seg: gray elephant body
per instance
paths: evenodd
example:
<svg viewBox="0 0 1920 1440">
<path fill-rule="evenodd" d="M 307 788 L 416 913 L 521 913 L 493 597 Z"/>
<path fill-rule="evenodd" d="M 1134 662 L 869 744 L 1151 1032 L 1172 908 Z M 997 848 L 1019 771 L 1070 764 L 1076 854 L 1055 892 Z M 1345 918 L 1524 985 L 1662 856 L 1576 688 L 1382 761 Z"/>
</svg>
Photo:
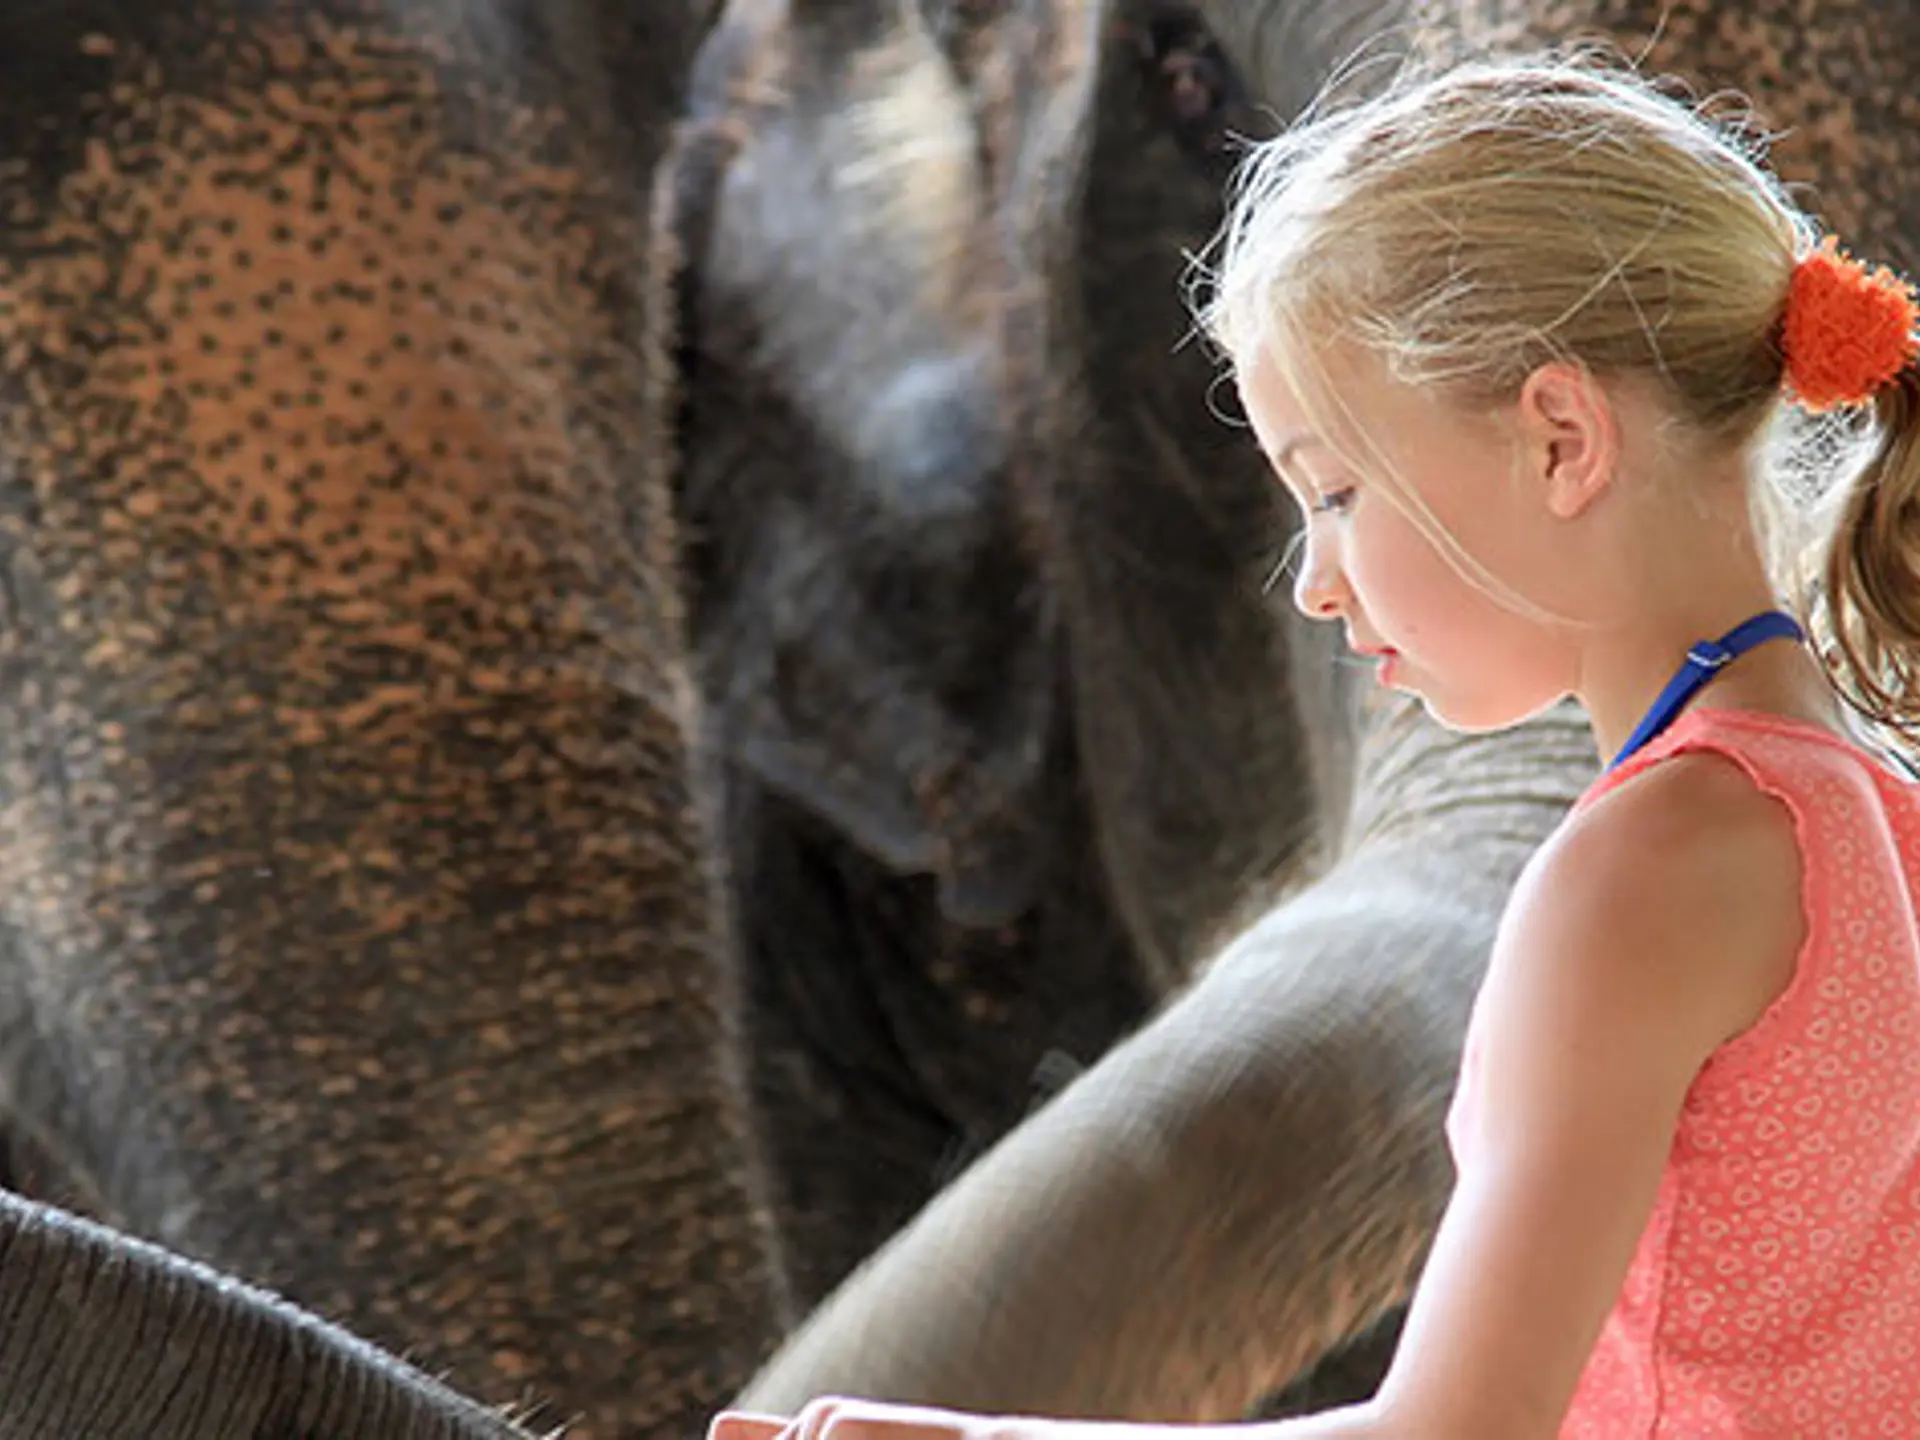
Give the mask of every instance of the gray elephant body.
<svg viewBox="0 0 1920 1440">
<path fill-rule="evenodd" d="M 811 1302 L 911 1215 L 784 1347 L 743 1398 L 783 1409 L 830 1389 L 1017 1411 L 1195 1418 L 1242 1414 L 1404 1295 L 1451 1179 L 1439 1131 L 1467 1007 L 1508 881 L 1593 770 L 1585 728 L 1565 712 L 1504 737 L 1446 736 L 1400 700 L 1356 695 L 1327 635 L 1274 612 L 1261 587 L 1286 533 L 1253 449 L 1210 416 L 1208 362 L 1183 351 L 1177 255 L 1212 231 L 1228 126 L 1252 122 L 1191 6 L 1145 1 L 736 0 L 695 64 L 651 231 L 648 183 L 703 15 L 607 3 L 550 10 L 485 4 L 171 11 L 163 22 L 0 15 L 10 51 L 53 78 L 3 101 L 7 133 L 37 137 L 8 186 L 5 549 L 0 689 L 18 722 L 0 741 L 10 895 L 0 998 L 0 1097 L 54 1177 L 97 1213 L 276 1288 L 498 1400 L 547 1395 L 598 1432 L 681 1434 L 749 1370 L 787 1315 L 786 1283 Z M 1831 27 L 1739 28 L 1708 5 L 1668 21 L 1652 61 L 1758 91 L 1769 113 L 1811 124 L 1849 236 L 1896 259 L 1915 228 L 1892 186 L 1913 42 L 1818 71 L 1831 112 L 1779 91 L 1768 59 Z M 1603 27 L 1633 46 L 1656 6 L 1220 6 L 1214 22 L 1258 95 L 1293 104 L 1353 41 L 1391 20 L 1432 51 Z M 1028 1118 L 1034 1068 L 1056 1051 L 1088 1068 Z M 771 1168 L 772 1235 L 734 1069 L 747 1071 Z M 713 741 L 689 753 L 686 638 Z M 682 637 L 669 492 L 684 523 L 688 633 Z M 655 260 L 679 264 L 672 317 L 654 303 Z M 987 1151 L 921 1210 L 953 1162 Z"/>
</svg>

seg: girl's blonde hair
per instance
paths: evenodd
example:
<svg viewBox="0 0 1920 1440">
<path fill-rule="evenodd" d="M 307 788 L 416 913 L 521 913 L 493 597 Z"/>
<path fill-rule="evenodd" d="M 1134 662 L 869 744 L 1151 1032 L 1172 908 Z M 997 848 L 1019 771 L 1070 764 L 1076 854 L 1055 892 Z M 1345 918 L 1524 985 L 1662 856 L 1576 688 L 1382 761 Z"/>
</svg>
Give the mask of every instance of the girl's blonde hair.
<svg viewBox="0 0 1920 1440">
<path fill-rule="evenodd" d="M 1865 457 L 1843 495 L 1837 532 L 1805 600 L 1842 694 L 1873 722 L 1920 736 L 1920 377 L 1912 363 L 1878 398 L 1871 414 L 1816 424 L 1783 415 L 1782 319 L 1795 265 L 1818 245 L 1819 231 L 1761 162 L 1755 140 L 1591 57 L 1545 57 L 1468 64 L 1434 76 L 1404 75 L 1384 95 L 1348 108 L 1323 107 L 1253 152 L 1240 170 L 1199 309 L 1202 328 L 1241 369 L 1260 354 L 1309 405 L 1344 410 L 1316 355 L 1330 343 L 1354 343 L 1382 359 L 1396 380 L 1433 387 L 1464 408 L 1484 409 L 1516 399 L 1524 379 L 1543 363 L 1570 360 L 1602 378 L 1642 378 L 1660 387 L 1681 444 L 1747 448 L 1786 436 L 1772 479 Z M 1417 512 L 1456 560 L 1460 549 Z"/>
</svg>

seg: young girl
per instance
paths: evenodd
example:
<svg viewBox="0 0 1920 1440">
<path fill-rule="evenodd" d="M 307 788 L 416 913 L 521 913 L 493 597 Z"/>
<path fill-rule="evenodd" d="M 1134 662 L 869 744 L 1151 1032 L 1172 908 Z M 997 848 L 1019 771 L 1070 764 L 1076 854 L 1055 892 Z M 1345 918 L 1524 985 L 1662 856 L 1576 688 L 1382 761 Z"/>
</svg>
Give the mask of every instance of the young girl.
<svg viewBox="0 0 1920 1440">
<path fill-rule="evenodd" d="M 1389 1375 L 1372 1403 L 1302 1421 L 1217 1428 L 1251 1440 L 1321 1437 L 1920 1437 L 1920 792 L 1851 741 L 1835 697 L 1893 732 L 1920 733 L 1920 367 L 1912 290 L 1823 242 L 1767 172 L 1710 123 L 1631 77 L 1582 64 L 1538 61 L 1464 67 L 1306 124 L 1256 154 L 1235 200 L 1208 313 L 1266 456 L 1307 517 L 1296 600 L 1452 727 L 1506 727 L 1571 694 L 1584 705 L 1608 768 L 1529 867 L 1510 902 L 1475 1011 L 1448 1134 L 1460 1174 Z M 1836 477 L 1837 518 L 1807 601 L 1819 652 L 1781 610 L 1749 487 L 1785 430 Z M 714 1440 L 1132 1440 L 1160 1427 L 997 1420 L 844 1401 L 819 1404 L 792 1422 L 722 1417 Z"/>
</svg>

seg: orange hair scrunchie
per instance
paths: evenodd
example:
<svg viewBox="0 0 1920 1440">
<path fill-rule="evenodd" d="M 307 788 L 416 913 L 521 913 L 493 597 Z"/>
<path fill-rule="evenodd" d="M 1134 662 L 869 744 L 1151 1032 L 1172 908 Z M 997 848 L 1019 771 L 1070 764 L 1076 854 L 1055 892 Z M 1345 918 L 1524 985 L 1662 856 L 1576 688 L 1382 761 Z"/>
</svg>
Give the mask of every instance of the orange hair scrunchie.
<svg viewBox="0 0 1920 1440">
<path fill-rule="evenodd" d="M 1885 267 L 1872 269 L 1845 252 L 1831 235 L 1795 266 L 1789 287 L 1782 337 L 1787 379 L 1800 406 L 1814 413 L 1864 403 L 1920 356 L 1920 305 L 1913 286 Z"/>
</svg>

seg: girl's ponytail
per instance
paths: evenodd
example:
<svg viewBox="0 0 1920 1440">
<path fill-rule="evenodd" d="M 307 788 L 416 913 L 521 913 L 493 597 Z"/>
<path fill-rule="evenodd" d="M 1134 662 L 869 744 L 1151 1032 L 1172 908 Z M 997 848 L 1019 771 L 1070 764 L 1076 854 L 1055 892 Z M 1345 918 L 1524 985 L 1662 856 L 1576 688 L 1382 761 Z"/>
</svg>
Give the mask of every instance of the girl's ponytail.
<svg viewBox="0 0 1920 1440">
<path fill-rule="evenodd" d="M 1843 697 L 1869 721 L 1909 743 L 1920 741 L 1920 363 L 1911 360 L 1872 396 L 1880 442 L 1876 453 L 1854 480 L 1844 502 L 1820 587 L 1832 646 L 1827 658 Z"/>
<path fill-rule="evenodd" d="M 1823 654 L 1841 696 L 1870 723 L 1909 742 L 1920 741 L 1920 302 L 1910 284 L 1886 268 L 1869 269 L 1828 238 L 1794 264 L 1779 335 L 1787 386 L 1800 407 L 1815 414 L 1836 410 L 1858 413 L 1870 406 L 1878 446 L 1844 495 L 1815 599 L 1828 643 Z"/>
</svg>

